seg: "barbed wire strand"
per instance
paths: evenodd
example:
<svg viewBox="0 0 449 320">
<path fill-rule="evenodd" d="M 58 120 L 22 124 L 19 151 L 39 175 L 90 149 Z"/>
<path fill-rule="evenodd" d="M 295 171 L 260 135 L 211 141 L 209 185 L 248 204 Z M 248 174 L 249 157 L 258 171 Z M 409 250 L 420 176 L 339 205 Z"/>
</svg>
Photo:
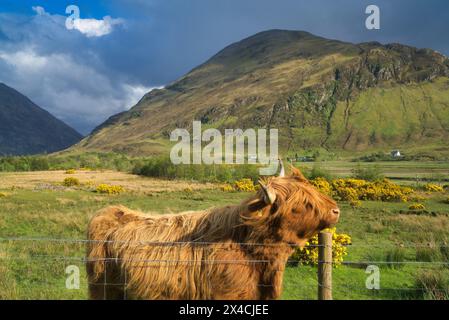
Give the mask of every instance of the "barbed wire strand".
<svg viewBox="0 0 449 320">
<path fill-rule="evenodd" d="M 182 245 L 204 245 L 208 246 L 213 245 L 224 245 L 229 246 L 229 245 L 252 246 L 282 246 L 301 247 L 301 245 L 284 243 L 259 243 L 237 242 L 218 242 L 196 241 L 173 241 L 169 242 L 157 241 L 138 241 L 116 240 L 101 240 L 58 238 L 27 237 L 0 237 L 0 242 L 38 242 L 83 243 L 122 243 L 128 245 L 155 245 L 159 246 Z M 430 242 L 428 243 L 419 244 L 411 243 L 385 244 L 353 244 L 353 243 L 343 246 L 358 247 L 374 247 L 383 248 L 388 246 L 395 247 L 401 247 L 405 248 L 410 247 L 414 247 L 418 248 L 423 247 L 449 247 L 449 244 L 445 242 L 441 243 L 436 243 Z M 318 244 L 310 244 L 305 247 L 320 247 L 325 246 Z"/>
<path fill-rule="evenodd" d="M 107 257 L 93 258 L 70 256 L 33 255 L 33 256 L 24 257 L 16 256 L 0 256 L 0 260 L 18 260 L 39 259 L 60 260 L 64 260 L 86 262 L 108 261 L 117 262 L 125 260 L 127 262 L 138 262 L 161 263 L 215 263 L 219 264 L 221 263 L 225 264 L 240 263 L 270 263 L 275 260 L 263 259 L 258 259 L 218 260 L 202 260 L 186 259 L 188 260 L 178 259 L 173 260 L 165 259 L 126 259 L 114 257 L 112 258 Z M 361 261 L 345 261 L 338 263 L 344 265 L 379 265 L 377 264 L 394 265 L 410 264 L 415 265 L 449 265 L 449 261 L 372 261 L 365 260 Z M 334 262 L 317 260 L 317 264 L 337 264 Z M 297 260 L 287 260 L 287 263 L 296 264 L 301 263 Z"/>
</svg>

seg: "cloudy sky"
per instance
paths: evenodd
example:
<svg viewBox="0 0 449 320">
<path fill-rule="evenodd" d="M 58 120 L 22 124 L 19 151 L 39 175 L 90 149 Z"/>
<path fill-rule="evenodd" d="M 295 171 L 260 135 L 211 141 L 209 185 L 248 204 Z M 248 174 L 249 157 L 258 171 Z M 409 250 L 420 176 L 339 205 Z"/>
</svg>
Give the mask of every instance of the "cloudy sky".
<svg viewBox="0 0 449 320">
<path fill-rule="evenodd" d="M 130 108 L 147 92 L 152 88 L 166 85 L 205 60 L 228 44 L 267 29 L 282 29 L 305 30 L 321 36 L 353 42 L 359 42 L 375 40 L 383 43 L 398 42 L 416 46 L 433 48 L 449 56 L 449 1 L 443 0 L 338 0 L 275 0 L 97 0 L 0 0 L 0 81 L 22 92 L 32 100 L 84 134 L 113 114 Z M 367 30 L 365 26 L 365 9 L 370 4 L 376 4 L 381 10 L 381 30 Z M 65 11 L 70 4 L 79 7 L 79 19 L 66 21 L 69 14 Z"/>
</svg>

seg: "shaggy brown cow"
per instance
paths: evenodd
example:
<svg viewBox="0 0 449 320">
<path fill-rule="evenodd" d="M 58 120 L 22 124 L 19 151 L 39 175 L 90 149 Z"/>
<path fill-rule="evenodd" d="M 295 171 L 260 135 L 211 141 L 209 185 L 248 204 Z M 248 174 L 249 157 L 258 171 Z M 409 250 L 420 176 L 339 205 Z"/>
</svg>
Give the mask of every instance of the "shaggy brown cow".
<svg viewBox="0 0 449 320">
<path fill-rule="evenodd" d="M 90 299 L 121 299 L 125 298 L 148 299 L 273 299 L 280 297 L 284 270 L 288 257 L 292 254 L 295 245 L 302 245 L 318 231 L 337 223 L 340 211 L 334 201 L 314 188 L 297 169 L 292 168 L 292 175 L 285 177 L 273 177 L 266 180 L 256 194 L 240 204 L 196 212 L 186 212 L 170 215 L 145 215 L 120 206 L 109 207 L 100 211 L 90 222 L 88 233 L 89 244 L 87 250 L 87 267 Z"/>
</svg>

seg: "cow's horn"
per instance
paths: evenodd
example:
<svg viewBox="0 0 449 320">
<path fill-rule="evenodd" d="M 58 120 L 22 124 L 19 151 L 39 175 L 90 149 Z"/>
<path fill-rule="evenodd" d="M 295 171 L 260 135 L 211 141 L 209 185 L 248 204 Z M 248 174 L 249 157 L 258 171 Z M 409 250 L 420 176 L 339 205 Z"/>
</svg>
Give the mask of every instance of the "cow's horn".
<svg viewBox="0 0 449 320">
<path fill-rule="evenodd" d="M 285 177 L 285 171 L 283 163 L 283 162 L 279 157 L 278 161 L 279 159 L 280 168 L 279 177 Z"/>
<path fill-rule="evenodd" d="M 264 200 L 266 204 L 274 204 L 274 203 L 276 199 L 276 194 L 271 190 L 272 189 L 263 183 L 264 182 L 259 181 L 259 185 L 260 185 L 263 191 L 264 195 Z"/>
</svg>

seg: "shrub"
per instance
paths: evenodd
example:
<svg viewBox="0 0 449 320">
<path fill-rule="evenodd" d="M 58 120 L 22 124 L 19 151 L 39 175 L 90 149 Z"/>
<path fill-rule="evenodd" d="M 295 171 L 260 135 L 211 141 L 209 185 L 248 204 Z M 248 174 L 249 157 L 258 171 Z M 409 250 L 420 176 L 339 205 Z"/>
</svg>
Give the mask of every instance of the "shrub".
<svg viewBox="0 0 449 320">
<path fill-rule="evenodd" d="M 401 248 L 394 248 L 396 249 L 388 250 L 386 253 L 385 257 L 387 264 L 386 264 L 389 268 L 396 269 L 402 268 L 405 265 L 401 263 L 404 262 L 406 257 L 405 250 Z"/>
<path fill-rule="evenodd" d="M 255 186 L 252 180 L 251 179 L 243 178 L 243 179 L 235 181 L 235 189 L 238 191 L 247 192 L 251 192 L 256 190 Z"/>
<path fill-rule="evenodd" d="M 158 157 L 148 160 L 145 164 L 139 163 L 134 167 L 133 172 L 135 174 L 151 177 L 156 177 L 170 179 L 175 179 L 194 180 L 202 182 L 222 182 L 233 183 L 238 180 L 245 178 L 250 179 L 254 182 L 256 182 L 259 176 L 259 166 L 247 164 L 231 165 L 224 164 L 214 165 L 197 164 L 191 165 L 174 165 L 169 158 Z"/>
<path fill-rule="evenodd" d="M 378 165 L 366 167 L 361 167 L 359 163 L 358 167 L 353 169 L 352 172 L 352 177 L 356 179 L 360 179 L 370 181 L 374 181 L 383 179 L 384 177 Z"/>
<path fill-rule="evenodd" d="M 417 247 L 416 252 L 416 260 L 421 262 L 427 262 L 440 261 L 442 257 L 442 253 L 441 253 L 439 248 L 435 246 L 431 246 L 427 247 Z"/>
<path fill-rule="evenodd" d="M 6 197 L 6 194 L 1 192 L 0 193 L 0 198 L 2 198 Z"/>
<path fill-rule="evenodd" d="M 331 185 L 327 180 L 321 177 L 319 177 L 315 179 L 310 181 L 319 191 L 330 196 L 332 196 L 333 193 Z"/>
<path fill-rule="evenodd" d="M 422 290 L 422 298 L 426 299 L 435 300 L 449 300 L 449 276 L 445 270 L 433 270 L 431 271 L 423 271 L 417 274 L 415 280 L 416 286 Z"/>
<path fill-rule="evenodd" d="M 64 170 L 84 167 L 95 168 L 112 169 L 122 171 L 129 171 L 141 160 L 134 158 L 130 158 L 122 154 L 86 152 L 81 154 L 74 154 L 42 155 L 24 156 L 0 157 L 0 171 L 6 171 L 10 172 L 15 171 L 26 171 L 59 170 Z"/>
<path fill-rule="evenodd" d="M 344 201 L 348 201 L 352 202 L 358 200 L 359 196 L 357 191 L 355 188 L 349 187 L 341 187 L 336 190 L 336 194 L 339 199 Z"/>
<path fill-rule="evenodd" d="M 65 174 L 75 174 L 76 173 L 75 169 L 69 169 L 65 171 Z"/>
<path fill-rule="evenodd" d="M 378 153 L 374 153 L 360 157 L 361 158 L 356 159 L 356 161 L 368 162 L 383 161 L 387 161 L 392 159 L 391 156 L 391 155 L 381 152 L 376 152 Z"/>
<path fill-rule="evenodd" d="M 429 192 L 444 192 L 444 188 L 441 186 L 435 184 L 429 183 L 424 186 L 425 190 Z"/>
<path fill-rule="evenodd" d="M 235 190 L 233 186 L 229 184 L 226 184 L 222 186 L 221 189 L 222 191 L 227 192 L 234 192 Z"/>
<path fill-rule="evenodd" d="M 370 182 L 364 180 L 351 178 L 349 179 L 338 179 L 331 181 L 330 185 L 332 190 L 332 195 L 336 200 L 345 201 L 367 200 L 376 201 L 404 201 L 402 202 L 408 201 L 408 196 L 414 192 L 412 188 L 400 186 L 391 182 L 386 179 Z"/>
<path fill-rule="evenodd" d="M 49 170 L 50 166 L 49 165 L 48 159 L 43 157 L 32 157 L 30 161 L 30 170 L 35 171 L 40 171 Z"/>
<path fill-rule="evenodd" d="M 425 208 L 424 204 L 420 203 L 417 203 L 413 204 L 409 206 L 409 210 L 425 210 Z"/>
<path fill-rule="evenodd" d="M 314 235 L 306 244 L 305 248 L 297 248 L 291 258 L 292 260 L 297 261 L 301 264 L 316 265 L 318 264 L 318 235 Z M 340 265 L 343 262 L 344 258 L 347 254 L 347 246 L 351 244 L 351 237 L 346 234 L 338 234 L 335 227 L 331 229 L 327 229 L 332 233 L 333 240 L 332 245 L 333 265 L 336 266 Z"/>
<path fill-rule="evenodd" d="M 101 184 L 97 186 L 96 191 L 97 193 L 108 194 L 119 194 L 125 191 L 125 189 L 121 186 L 111 185 L 105 184 Z"/>
<path fill-rule="evenodd" d="M 63 180 L 63 186 L 69 187 L 78 186 L 80 185 L 80 181 L 76 178 L 72 177 L 68 177 Z"/>
</svg>

